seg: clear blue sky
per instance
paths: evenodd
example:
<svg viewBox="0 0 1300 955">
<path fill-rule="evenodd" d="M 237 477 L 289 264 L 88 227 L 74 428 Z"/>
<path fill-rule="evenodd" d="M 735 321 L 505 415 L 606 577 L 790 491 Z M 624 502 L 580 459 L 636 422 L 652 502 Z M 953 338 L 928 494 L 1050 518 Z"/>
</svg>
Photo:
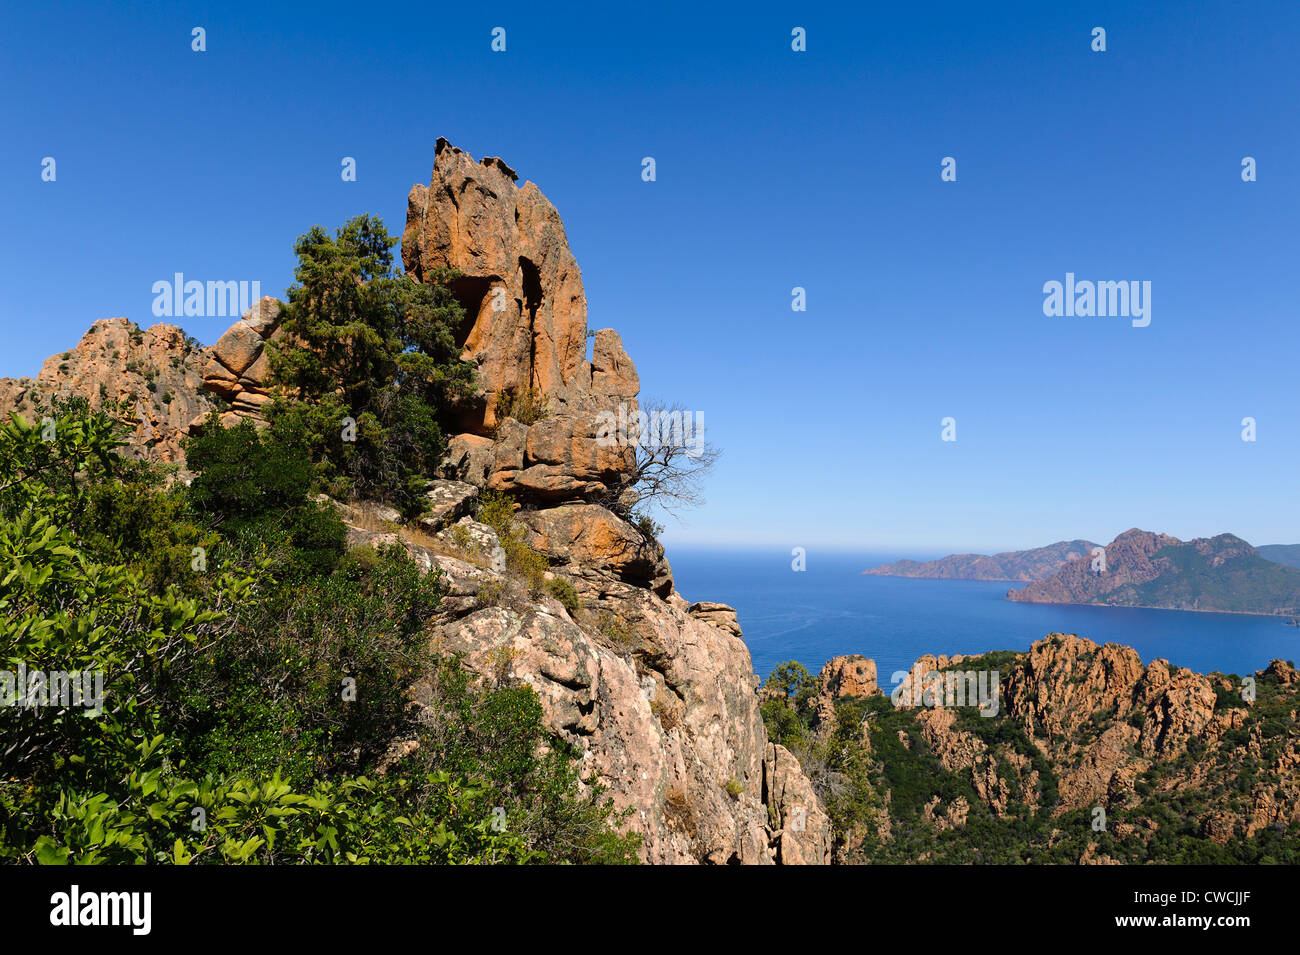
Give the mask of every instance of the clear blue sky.
<svg viewBox="0 0 1300 955">
<path fill-rule="evenodd" d="M 1024 547 L 1080 536 L 1104 541 L 1133 525 L 1187 537 L 1232 531 L 1256 543 L 1300 541 L 1296 267 L 1300 3 L 1156 3 L 700 4 L 44 3 L 4 13 L 0 171 L 3 205 L 0 375 L 35 374 L 45 356 L 72 346 L 95 318 L 121 315 L 151 325 L 152 283 L 180 271 L 204 279 L 257 279 L 275 295 L 291 281 L 293 239 L 316 222 L 332 227 L 359 211 L 377 212 L 400 234 L 410 184 L 427 181 L 438 135 L 479 157 L 499 154 L 558 205 L 585 279 L 592 327 L 617 327 L 639 368 L 644 392 L 700 410 L 724 456 L 707 488 L 707 504 L 669 531 L 670 545 L 737 544 L 927 551 Z M 1044 317 L 1042 285 L 1069 272 L 1081 278 L 1152 282 L 1152 321 Z M 186 330 L 210 343 L 228 322 L 203 318 Z M 340 181 L 341 157 L 357 157 L 358 182 Z M 941 157 L 957 158 L 958 182 L 940 182 Z M 1258 159 L 1258 182 L 1241 182 L 1241 157 Z M 807 288 L 808 312 L 791 312 L 791 287 Z M 207 29 L 207 53 L 190 51 L 191 27 Z M 807 28 L 808 52 L 790 51 L 792 27 Z M 1240 440 L 1242 417 L 1258 419 L 1258 442 Z M 1090 50 L 1092 27 L 1107 28 L 1107 53 Z M 492 27 L 507 28 L 507 52 L 490 51 Z M 57 182 L 40 181 L 42 157 L 57 158 Z M 940 442 L 942 417 L 957 419 L 957 442 Z M 658 181 L 640 180 L 645 155 L 657 158 Z"/>
</svg>

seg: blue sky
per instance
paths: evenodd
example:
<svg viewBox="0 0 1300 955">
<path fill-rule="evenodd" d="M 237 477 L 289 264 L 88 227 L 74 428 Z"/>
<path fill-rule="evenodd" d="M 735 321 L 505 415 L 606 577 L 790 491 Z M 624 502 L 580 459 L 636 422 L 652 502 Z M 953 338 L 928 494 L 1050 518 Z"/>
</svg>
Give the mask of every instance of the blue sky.
<svg viewBox="0 0 1300 955">
<path fill-rule="evenodd" d="M 1300 4 L 1183 3 L 723 4 L 495 4 L 491 5 L 54 3 L 7 11 L 0 46 L 3 205 L 0 375 L 35 374 L 45 356 L 71 347 L 94 319 L 120 315 L 151 325 L 152 283 L 180 271 L 197 278 L 255 279 L 274 295 L 292 281 L 292 240 L 316 222 L 331 227 L 362 210 L 379 214 L 400 234 L 409 186 L 427 181 L 439 135 L 478 157 L 500 155 L 557 204 L 584 275 L 592 327 L 617 327 L 639 368 L 644 392 L 700 411 L 723 456 L 706 489 L 708 503 L 669 528 L 669 546 L 745 545 L 923 552 L 1012 549 L 1082 536 L 1105 542 L 1132 525 L 1188 537 L 1232 531 L 1255 543 L 1299 542 L 1296 263 Z M 1151 281 L 1151 325 L 1135 329 L 1125 318 L 1045 317 L 1042 286 L 1070 272 L 1082 279 Z M 228 322 L 197 318 L 185 330 L 210 343 Z M 340 181 L 341 157 L 357 158 L 358 181 Z M 939 181 L 943 156 L 957 158 L 957 182 Z M 1241 182 L 1242 157 L 1256 157 L 1259 181 Z M 207 29 L 207 53 L 190 51 L 193 26 Z M 790 50 L 792 27 L 807 28 L 807 52 Z M 657 159 L 657 182 L 641 181 L 641 157 Z M 807 289 L 808 311 L 791 312 L 792 287 Z M 1240 440 L 1244 416 L 1258 419 L 1258 441 Z M 507 28 L 507 52 L 490 51 L 494 26 Z M 40 181 L 44 156 L 57 159 L 57 182 Z M 957 419 L 957 441 L 939 440 L 943 417 Z M 1107 52 L 1090 50 L 1094 26 L 1107 29 Z"/>
</svg>

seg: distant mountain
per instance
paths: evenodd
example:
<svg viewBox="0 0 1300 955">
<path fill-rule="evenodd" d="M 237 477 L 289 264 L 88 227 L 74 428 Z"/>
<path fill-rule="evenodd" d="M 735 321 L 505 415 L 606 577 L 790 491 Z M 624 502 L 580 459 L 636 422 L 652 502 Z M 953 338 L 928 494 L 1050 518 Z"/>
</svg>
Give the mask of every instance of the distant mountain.
<svg viewBox="0 0 1300 955">
<path fill-rule="evenodd" d="M 1134 528 L 1118 536 L 1105 549 L 1104 566 L 1095 567 L 1094 558 L 1088 554 L 1063 566 L 1054 575 L 1007 594 L 1009 600 L 1019 602 L 1089 604 L 1187 610 L 1300 615 L 1300 570 L 1266 559 L 1247 542 L 1231 534 L 1187 541 Z"/>
<path fill-rule="evenodd" d="M 993 555 L 967 554 L 951 555 L 934 561 L 922 562 L 904 560 L 865 570 L 863 574 L 916 578 L 1019 581 L 1024 582 L 1040 580 L 1054 573 L 1067 563 L 1090 553 L 1096 545 L 1085 539 L 1059 542 L 1031 550 L 1006 552 Z"/>
<path fill-rule="evenodd" d="M 1267 560 L 1293 567 L 1300 568 L 1300 544 L 1284 545 L 1280 544 L 1256 546 L 1256 552 Z"/>
</svg>

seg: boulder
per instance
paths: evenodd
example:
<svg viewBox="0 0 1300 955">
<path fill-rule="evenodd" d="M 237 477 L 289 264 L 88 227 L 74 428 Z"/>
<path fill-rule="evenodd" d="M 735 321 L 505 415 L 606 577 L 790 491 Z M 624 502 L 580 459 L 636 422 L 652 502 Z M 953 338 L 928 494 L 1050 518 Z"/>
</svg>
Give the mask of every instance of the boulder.
<svg viewBox="0 0 1300 955">
<path fill-rule="evenodd" d="M 280 324 L 283 317 L 283 304 L 273 297 L 264 296 L 219 338 L 209 351 L 210 358 L 204 366 L 202 386 L 205 390 L 230 402 L 233 423 L 248 418 L 258 424 L 262 421 L 262 407 L 270 401 L 269 362 L 265 347 L 267 341 L 281 339 Z M 202 427 L 201 418 L 191 422 L 191 433 L 197 433 Z"/>
<path fill-rule="evenodd" d="M 466 551 L 472 556 L 485 562 L 494 574 L 504 574 L 506 570 L 506 555 L 496 532 L 490 527 L 466 516 L 461 518 L 453 525 L 437 533 L 436 537 L 447 547 Z"/>
<path fill-rule="evenodd" d="M 467 515 L 478 497 L 479 489 L 475 485 L 460 481 L 446 480 L 436 480 L 431 482 L 424 495 L 429 500 L 429 507 L 418 519 L 419 525 L 429 532 L 434 533 Z"/>
<path fill-rule="evenodd" d="M 665 559 L 663 545 L 644 536 L 637 529 L 602 506 L 593 504 L 575 504 L 541 510 L 520 512 L 518 516 L 529 532 L 529 544 L 556 563 L 573 564 L 606 572 L 619 579 L 648 586 L 665 597 L 672 589 L 671 571 Z"/>
<path fill-rule="evenodd" d="M 690 604 L 688 611 L 690 615 L 728 632 L 737 637 L 742 636 L 742 632 L 735 609 L 725 604 L 713 602 L 701 601 Z"/>
</svg>

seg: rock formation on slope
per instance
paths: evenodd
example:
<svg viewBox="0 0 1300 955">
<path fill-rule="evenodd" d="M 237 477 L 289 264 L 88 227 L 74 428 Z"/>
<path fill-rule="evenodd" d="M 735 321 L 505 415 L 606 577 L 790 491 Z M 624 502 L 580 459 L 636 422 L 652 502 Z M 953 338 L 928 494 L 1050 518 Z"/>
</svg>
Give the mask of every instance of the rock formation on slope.
<svg viewBox="0 0 1300 955">
<path fill-rule="evenodd" d="M 1300 612 L 1300 570 L 1264 559 L 1247 542 L 1230 534 L 1186 541 L 1133 528 L 1120 535 L 1106 547 L 1104 563 L 1088 555 L 1068 563 L 1054 575 L 1008 593 L 1008 599 L 1019 602 L 1092 604 L 1153 608 L 1269 614 L 1295 614 Z"/>
<path fill-rule="evenodd" d="M 970 554 L 951 555 L 934 561 L 919 562 L 906 559 L 862 571 L 868 575 L 936 579 L 1038 581 L 1058 571 L 1065 564 L 1091 553 L 1095 545 L 1087 540 L 1072 540 L 1023 551 L 1004 552 L 992 555 Z"/>
<path fill-rule="evenodd" d="M 208 358 L 202 369 L 202 384 L 206 391 L 229 403 L 229 409 L 221 415 L 221 423 L 228 427 L 245 418 L 260 420 L 262 407 L 272 399 L 269 381 L 269 356 L 264 348 L 267 341 L 278 340 L 283 307 L 277 299 L 268 296 L 262 298 L 207 351 Z M 190 422 L 189 432 L 196 433 L 202 426 L 202 415 Z"/>
<path fill-rule="evenodd" d="M 893 861 L 888 848 L 900 828 L 928 836 L 908 848 L 939 847 L 938 834 L 964 825 L 974 810 L 1012 837 L 1026 861 L 1036 861 L 1068 844 L 1070 855 L 1052 861 L 1189 861 L 1170 855 L 1204 839 L 1229 850 L 1251 840 L 1284 853 L 1300 845 L 1300 675 L 1292 664 L 1278 659 L 1246 680 L 1217 673 L 1202 675 L 1157 659 L 1146 665 L 1132 648 L 1097 644 L 1075 635 L 1051 634 L 1023 653 L 1001 653 L 977 657 L 923 655 L 911 672 L 997 671 L 1000 707 L 995 717 L 980 717 L 971 706 L 920 705 L 918 700 L 880 701 L 859 732 L 865 752 L 894 764 L 874 775 L 882 818 L 874 825 L 876 845 L 864 847 L 850 832 L 835 850 L 842 859 Z M 919 781 L 925 788 L 909 793 L 912 815 L 902 808 L 901 787 Z M 903 745 L 887 755 L 872 754 L 894 735 Z M 1095 829 L 1098 807 L 1106 812 L 1106 829 Z M 923 776 L 900 764 L 914 759 Z"/>
<path fill-rule="evenodd" d="M 588 769 L 632 815 L 631 826 L 643 835 L 645 858 L 655 862 L 823 862 L 829 858 L 829 822 L 796 761 L 781 747 L 770 745 L 758 710 L 757 681 L 733 611 L 722 604 L 688 602 L 676 593 L 662 547 L 605 506 L 632 464 L 631 449 L 599 447 L 596 440 L 597 413 L 635 405 L 640 382 L 615 332 L 599 331 L 588 361 L 585 294 L 558 215 L 534 184 L 516 187 L 514 173 L 497 158 L 478 162 L 440 139 L 430 184 L 411 189 L 402 255 L 409 274 L 423 280 L 436 268 L 453 267 L 463 275 L 454 289 L 472 320 L 464 333 L 464 358 L 477 364 L 481 401 L 452 441 L 447 470 L 432 491 L 445 501 L 472 498 L 481 489 L 508 490 L 527 505 L 517 515 L 531 546 L 547 557 L 550 575 L 564 577 L 577 591 L 576 608 L 550 597 L 530 598 L 482 557 L 496 548 L 491 529 L 473 521 L 466 508 L 446 507 L 441 529 L 425 518 L 422 530 L 443 545 L 425 549 L 415 534 L 403 538 L 417 555 L 442 569 L 453 587 L 433 631 L 436 646 L 461 653 L 485 675 L 524 680 L 538 690 L 553 727 L 582 748 Z M 546 413 L 528 425 L 508 415 L 515 401 L 526 398 L 540 403 Z"/>
<path fill-rule="evenodd" d="M 541 503 L 597 499 L 609 493 L 632 465 L 631 448 L 597 444 L 597 411 L 618 414 L 620 406 L 635 416 L 639 379 L 617 333 L 608 328 L 595 332 L 591 361 L 586 360 L 587 325 L 586 302 L 580 273 L 556 210 L 532 182 L 516 188 L 516 174 L 498 158 L 475 160 L 439 138 L 430 184 L 411 188 L 401 253 L 409 276 L 425 281 L 439 268 L 454 268 L 461 274 L 452 287 L 468 316 L 462 357 L 475 364 L 481 384 L 478 399 L 461 423 L 465 431 L 451 442 L 455 475 Z M 508 416 L 510 406 L 523 401 L 540 401 L 547 414 L 530 426 Z"/>
<path fill-rule="evenodd" d="M 214 405 L 202 388 L 202 369 L 208 358 L 205 349 L 188 339 L 179 327 L 161 323 L 143 331 L 125 317 L 96 320 L 73 350 L 48 358 L 36 378 L 0 378 L 0 412 L 6 417 L 11 410 L 33 421 L 41 417 L 41 409 L 53 398 L 86 397 L 93 409 L 113 400 L 125 404 L 127 422 L 133 426 L 125 450 L 130 454 L 165 462 L 184 463 L 182 441 L 192 420 L 207 413 Z"/>
<path fill-rule="evenodd" d="M 875 661 L 860 655 L 845 655 L 833 658 L 825 663 L 818 676 L 817 693 L 813 703 L 819 731 L 825 735 L 835 726 L 835 704 L 837 700 L 849 697 L 865 697 L 879 694 Z"/>
<path fill-rule="evenodd" d="M 353 545 L 399 543 L 426 569 L 444 573 L 449 592 L 428 630 L 434 648 L 460 655 L 487 680 L 525 681 L 537 691 L 551 727 L 581 750 L 586 775 L 605 786 L 643 840 L 643 858 L 654 863 L 825 863 L 830 857 L 830 821 L 793 755 L 769 741 L 759 710 L 756 679 L 734 609 L 718 603 L 688 601 L 677 593 L 663 547 L 610 509 L 634 461 L 631 448 L 596 443 L 597 413 L 635 410 L 640 381 L 614 331 L 598 331 L 588 360 L 585 294 L 556 210 L 532 183 L 517 188 L 515 174 L 498 158 L 478 162 L 440 139 L 430 184 L 411 189 L 402 256 L 409 274 L 422 281 L 442 266 L 462 273 L 454 289 L 470 316 L 463 331 L 463 357 L 478 367 L 479 401 L 463 419 L 441 474 L 430 477 L 427 512 L 408 524 L 395 511 L 362 503 L 337 503 Z M 148 422 L 162 435 L 135 440 L 138 454 L 183 463 L 182 435 L 217 407 L 225 423 L 257 417 L 271 393 L 263 347 L 279 334 L 280 302 L 264 298 L 209 349 L 188 347 L 178 329 L 155 325 L 139 343 L 99 348 L 96 323 L 63 372 L 42 371 L 41 387 L 91 395 L 118 382 L 136 398 L 150 394 L 147 380 L 121 376 L 128 362 L 147 358 L 160 387 L 171 388 L 175 412 Z M 474 519 L 477 498 L 484 489 L 508 491 L 525 506 L 515 515 L 529 545 L 547 558 L 547 577 L 567 580 L 577 599 L 539 595 L 511 575 L 496 531 Z M 0 407 L 26 408 L 34 382 L 0 382 Z M 392 760 L 419 744 L 405 738 L 394 742 Z M 511 414 L 523 403 L 533 408 L 526 423 Z"/>
</svg>

